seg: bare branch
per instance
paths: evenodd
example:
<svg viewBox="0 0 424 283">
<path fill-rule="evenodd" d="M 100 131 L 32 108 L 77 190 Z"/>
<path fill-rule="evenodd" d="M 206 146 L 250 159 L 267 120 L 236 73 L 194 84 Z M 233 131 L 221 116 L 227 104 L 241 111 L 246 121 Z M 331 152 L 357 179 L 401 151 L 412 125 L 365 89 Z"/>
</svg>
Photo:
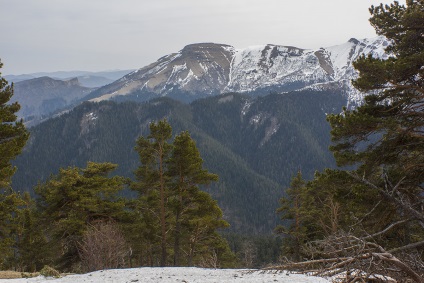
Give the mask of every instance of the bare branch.
<svg viewBox="0 0 424 283">
<path fill-rule="evenodd" d="M 389 250 L 390 253 L 396 253 L 398 252 L 407 250 L 416 248 L 422 246 L 424 246 L 424 239 L 423 241 L 412 243 L 405 246 L 404 246 Z"/>
<path fill-rule="evenodd" d="M 398 225 L 405 223 L 411 220 L 407 219 L 405 220 L 401 220 L 394 223 L 393 223 L 383 230 L 379 232 L 373 234 L 362 238 L 364 240 L 368 240 L 381 235 L 387 232 Z"/>
<path fill-rule="evenodd" d="M 361 178 L 357 175 L 347 171 L 346 173 L 356 180 L 380 192 L 383 196 L 384 197 L 396 205 L 400 208 L 406 213 L 412 217 L 423 222 L 424 222 L 424 213 L 421 212 L 414 209 L 410 203 L 404 200 L 398 198 L 392 195 L 387 191 L 377 186 L 366 179 L 365 178 Z M 393 188 L 393 190 L 397 190 L 403 180 L 402 178 Z"/>
<path fill-rule="evenodd" d="M 301 262 L 289 262 L 280 266 L 268 267 L 266 270 L 278 269 L 283 270 L 293 270 L 305 273 L 311 273 L 318 276 L 347 276 L 345 282 L 369 282 L 365 279 L 383 277 L 390 277 L 397 280 L 409 278 L 418 283 L 424 283 L 421 264 L 411 264 L 410 260 L 404 261 L 399 258 L 394 256 L 392 251 L 386 251 L 383 247 L 376 243 L 370 242 L 351 234 L 339 234 L 327 237 L 322 240 L 310 243 L 311 249 L 315 248 L 315 252 L 323 258 Z M 424 245 L 424 241 L 415 244 L 406 246 L 394 251 L 397 252 L 418 247 Z M 384 230 L 389 230 L 394 227 L 389 227 Z"/>
</svg>

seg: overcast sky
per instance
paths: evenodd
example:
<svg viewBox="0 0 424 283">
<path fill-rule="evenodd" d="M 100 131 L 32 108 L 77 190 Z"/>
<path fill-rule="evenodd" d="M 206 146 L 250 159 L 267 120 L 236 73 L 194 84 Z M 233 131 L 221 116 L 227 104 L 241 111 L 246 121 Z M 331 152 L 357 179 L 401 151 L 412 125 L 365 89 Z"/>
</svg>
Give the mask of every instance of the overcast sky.
<svg viewBox="0 0 424 283">
<path fill-rule="evenodd" d="M 377 36 L 368 21 L 369 15 L 368 8 L 372 5 L 377 5 L 383 1 L 364 0 L 161 0 L 0 0 L 0 58 L 4 65 L 1 71 L 3 75 L 28 73 L 46 71 L 69 71 L 73 70 L 96 71 L 140 68 L 167 54 L 178 51 L 188 44 L 202 42 L 225 43 L 239 48 L 270 43 L 312 49 L 341 44 L 352 38 L 365 38 Z"/>
</svg>

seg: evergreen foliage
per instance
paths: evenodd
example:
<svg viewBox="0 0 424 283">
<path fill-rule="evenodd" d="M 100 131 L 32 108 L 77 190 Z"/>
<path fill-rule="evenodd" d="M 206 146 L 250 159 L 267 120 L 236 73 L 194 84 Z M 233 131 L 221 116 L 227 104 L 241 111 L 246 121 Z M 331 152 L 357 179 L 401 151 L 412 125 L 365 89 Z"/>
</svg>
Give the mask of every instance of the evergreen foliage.
<svg viewBox="0 0 424 283">
<path fill-rule="evenodd" d="M 17 169 L 11 165 L 10 161 L 15 158 L 20 153 L 26 142 L 29 135 L 22 121 L 17 121 L 16 111 L 17 113 L 21 106 L 16 102 L 11 104 L 7 104 L 13 95 L 13 85 L 8 85 L 7 81 L 2 77 L 0 72 L 0 189 L 10 187 L 10 179 Z M 3 65 L 0 60 L 0 70 Z"/>
<path fill-rule="evenodd" d="M 424 274 L 422 268 L 422 257 L 424 250 L 424 185 L 424 115 L 424 82 L 423 78 L 424 54 L 424 1 L 407 0 L 406 5 L 400 5 L 397 1 L 389 5 L 371 6 L 370 11 L 372 16 L 370 21 L 379 35 L 385 35 L 391 42 L 386 51 L 389 55 L 388 60 L 362 56 L 353 64 L 359 72 L 359 78 L 352 82 L 356 88 L 366 93 L 364 104 L 353 110 L 343 109 L 343 113 L 329 115 L 327 118 L 330 124 L 333 144 L 330 148 L 334 154 L 338 165 L 343 166 L 345 170 L 326 170 L 322 173 L 316 173 L 314 180 L 301 187 L 298 175 L 293 180 L 293 187 L 302 189 L 289 189 L 280 209 L 284 213 L 283 217 L 295 222 L 301 216 L 300 211 L 306 211 L 312 220 L 298 230 L 290 227 L 287 232 L 298 236 L 295 232 L 300 231 L 300 237 L 309 243 L 309 256 L 325 258 L 350 257 L 350 265 L 337 264 L 337 272 L 345 271 L 348 273 L 358 268 L 367 276 L 371 276 L 375 270 L 398 279 L 410 278 L 420 283 Z M 378 267 L 365 267 L 371 263 L 361 256 L 365 253 L 382 253 Z M 298 207 L 299 197 L 304 190 L 312 202 L 305 201 Z M 323 248 L 312 249 L 313 243 L 321 243 Z M 343 242 L 343 237 L 351 240 Z M 326 266 L 328 271 L 334 268 Z"/>
<path fill-rule="evenodd" d="M 31 198 L 29 194 L 25 193 L 22 197 L 22 202 L 16 214 L 18 223 L 15 235 L 14 258 L 9 260 L 9 268 L 13 268 L 16 270 L 32 272 L 39 270 L 47 263 L 52 265 L 52 259 L 55 252 L 54 250 L 50 249 L 49 244 L 43 229 L 42 230 L 43 224 L 36 212 L 35 205 L 35 200 Z"/>
<path fill-rule="evenodd" d="M 291 182 L 290 187 L 285 190 L 286 197 L 281 198 L 280 201 L 281 207 L 277 208 L 277 213 L 282 213 L 281 218 L 285 224 L 277 226 L 275 230 L 277 233 L 285 235 L 283 242 L 283 252 L 286 256 L 291 255 L 295 261 L 299 261 L 301 259 L 302 251 L 302 247 L 308 238 L 308 223 L 310 225 L 313 221 L 313 215 L 315 202 L 313 201 L 313 197 L 307 189 L 305 180 L 304 182 L 300 170 L 295 177 L 294 176 Z"/>
<path fill-rule="evenodd" d="M 144 242 L 141 249 L 149 250 L 149 254 L 142 261 L 154 265 L 158 264 L 162 266 L 171 265 L 177 266 L 184 265 L 192 266 L 193 264 L 213 267 L 229 265 L 234 260 L 224 239 L 217 233 L 217 229 L 227 227 L 228 223 L 222 219 L 222 213 L 217 204 L 208 193 L 201 191 L 199 186 L 204 185 L 217 180 L 217 176 L 202 168 L 203 161 L 195 144 L 187 131 L 183 132 L 175 137 L 172 144 L 168 141 L 171 137 L 171 126 L 165 119 L 158 122 L 150 124 L 150 133 L 147 138 L 141 136 L 137 141 L 136 150 L 139 154 L 141 164 L 135 172 L 137 180 L 131 187 L 139 192 L 139 196 L 136 207 L 138 208 L 140 222 L 139 226 L 143 231 L 144 237 L 138 240 Z M 168 254 L 173 254 L 173 264 L 169 258 Z M 160 252 L 155 248 L 160 245 Z M 136 251 L 141 254 L 142 250 Z"/>
<path fill-rule="evenodd" d="M 224 232 L 223 236 L 228 242 L 232 251 L 236 254 L 239 262 L 238 265 L 245 268 L 262 268 L 271 264 L 275 264 L 281 261 L 281 253 L 282 237 L 270 234 L 252 235 L 237 233 L 228 233 Z"/>
<path fill-rule="evenodd" d="M 367 93 L 364 105 L 353 111 L 346 111 L 342 114 L 329 116 L 329 121 L 332 127 L 332 137 L 335 144 L 331 148 L 339 165 L 358 165 L 357 174 L 362 177 L 362 183 L 368 185 L 368 189 L 378 192 L 376 200 L 380 199 L 397 208 L 393 212 L 396 217 L 391 221 L 408 218 L 424 221 L 423 199 L 424 191 L 424 137 L 423 133 L 424 123 L 424 85 L 423 74 L 424 56 L 424 3 L 420 1 L 407 1 L 407 6 L 401 5 L 397 2 L 389 5 L 381 5 L 370 9 L 372 16 L 370 21 L 378 33 L 387 37 L 393 43 L 385 50 L 392 56 L 386 60 L 369 57 L 362 57 L 354 64 L 360 74 L 354 84 L 358 89 Z M 424 237 L 421 232 L 421 236 L 417 235 L 418 239 Z"/>
<path fill-rule="evenodd" d="M 161 253 L 160 262 L 160 266 L 166 266 L 167 262 L 167 232 L 169 228 L 166 214 L 167 210 L 165 206 L 168 201 L 169 195 L 169 189 L 168 187 L 169 177 L 166 173 L 166 161 L 168 160 L 171 149 L 171 146 L 168 142 L 172 135 L 172 127 L 165 121 L 159 121 L 157 124 L 153 123 L 150 124 L 150 135 L 146 138 L 142 136 L 137 140 L 136 150 L 139 154 L 141 165 L 135 173 L 138 181 L 133 187 L 146 194 L 149 201 L 140 206 L 146 205 L 149 209 L 149 215 L 151 211 L 155 214 L 149 219 L 158 219 L 158 223 L 154 224 L 160 227 L 160 232 L 157 236 L 160 240 Z"/>
<path fill-rule="evenodd" d="M 11 189 L 11 178 L 17 169 L 10 163 L 22 150 L 29 136 L 22 121 L 17 121 L 16 112 L 20 110 L 20 106 L 17 102 L 13 103 L 8 103 L 13 95 L 13 85 L 8 85 L 7 81 L 2 77 L 0 72 L 0 269 L 9 267 L 8 262 L 15 257 L 16 235 L 19 225 L 18 215 L 20 211 L 19 209 L 24 203 L 20 195 Z M 0 60 L 0 70 L 3 65 Z"/>
<path fill-rule="evenodd" d="M 23 205 L 23 202 L 19 194 L 14 192 L 10 190 L 2 190 L 0 196 L 0 269 L 9 268 L 11 264 L 9 263 L 14 260 L 15 245 L 16 243 L 15 239 L 17 230 L 19 226 L 17 216 L 16 216 L 19 211 L 19 207 Z"/>
<path fill-rule="evenodd" d="M 89 224 L 101 220 L 119 220 L 123 218 L 125 213 L 124 209 L 125 201 L 118 196 L 118 193 L 123 190 L 126 179 L 118 176 L 108 177 L 109 173 L 116 168 L 116 164 L 106 163 L 100 163 L 88 162 L 86 168 L 82 169 L 75 167 L 71 167 L 60 170 L 58 175 L 54 175 L 46 182 L 37 186 L 35 190 L 39 197 L 37 199 L 37 208 L 48 237 L 50 248 L 55 247 L 57 252 L 55 264 L 60 270 L 69 271 L 78 269 L 77 265 L 80 261 L 78 250 L 78 243 L 82 238 L 84 233 L 87 229 Z"/>
<path fill-rule="evenodd" d="M 192 265 L 195 252 L 196 252 L 199 241 L 204 240 L 218 228 L 228 226 L 228 223 L 222 220 L 222 213 L 215 201 L 212 201 L 207 193 L 200 191 L 199 185 L 205 185 L 218 180 L 218 176 L 214 174 L 210 174 L 207 170 L 203 169 L 203 161 L 193 139 L 186 130 L 174 138 L 172 154 L 168 162 L 168 170 L 171 177 L 172 210 L 175 217 L 174 250 L 174 265 L 178 266 L 180 264 L 181 250 L 181 240 L 191 245 L 189 256 L 188 265 Z M 199 226 L 210 226 L 210 231 L 199 233 Z M 194 232 L 198 234 L 193 238 Z M 204 221 L 209 217 L 209 221 Z"/>
</svg>

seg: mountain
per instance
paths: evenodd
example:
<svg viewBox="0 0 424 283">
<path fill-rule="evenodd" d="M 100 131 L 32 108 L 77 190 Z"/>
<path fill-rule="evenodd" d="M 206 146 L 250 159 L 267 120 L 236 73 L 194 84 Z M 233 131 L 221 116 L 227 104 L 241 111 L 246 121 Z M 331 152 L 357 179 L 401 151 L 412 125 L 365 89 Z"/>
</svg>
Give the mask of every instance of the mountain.
<svg viewBox="0 0 424 283">
<path fill-rule="evenodd" d="M 94 89 L 111 83 L 132 71 L 130 70 L 118 70 L 114 71 L 94 72 L 77 71 L 65 72 L 40 73 L 36 73 L 20 75 L 7 75 L 3 77 L 10 83 L 14 83 L 14 95 L 10 102 L 18 101 L 21 106 L 18 116 L 23 119 L 28 127 L 37 124 L 44 119 L 50 118 L 52 114 L 71 108 L 81 102 L 81 100 Z"/>
<path fill-rule="evenodd" d="M 135 70 L 112 70 L 110 71 L 101 71 L 97 72 L 81 71 L 68 71 L 46 72 L 40 72 L 27 74 L 15 75 L 5 75 L 4 78 L 9 82 L 16 82 L 29 79 L 43 77 L 50 77 L 56 79 L 61 79 L 68 80 L 72 78 L 85 77 L 101 77 L 110 81 L 114 81 Z"/>
<path fill-rule="evenodd" d="M 76 78 L 65 81 L 53 79 L 49 77 L 41 77 L 14 83 L 14 94 L 11 99 L 11 102 L 18 101 L 21 106 L 21 110 L 17 113 L 19 117 L 24 119 L 28 124 L 39 122 L 43 117 L 48 116 L 55 112 L 71 105 L 91 92 L 92 88 L 83 87 Z"/>
<path fill-rule="evenodd" d="M 383 37 L 361 40 L 351 39 L 344 44 L 315 50 L 307 50 L 295 47 L 272 45 L 255 46 L 243 49 L 236 49 L 229 45 L 210 43 L 191 44 L 185 47 L 179 52 L 167 55 L 147 66 L 127 74 L 131 70 L 100 72 L 89 72 L 77 71 L 69 72 L 35 73 L 27 75 L 5 77 L 16 81 L 14 101 L 19 101 L 22 106 L 19 117 L 24 118 L 28 126 L 34 125 L 44 118 L 50 117 L 53 113 L 71 108 L 81 102 L 87 100 L 97 102 L 111 99 L 117 101 L 147 101 L 154 98 L 165 96 L 188 103 L 198 99 L 231 92 L 243 93 L 253 96 L 302 90 L 327 91 L 337 91 L 347 98 L 347 107 L 354 107 L 361 103 L 363 95 L 352 87 L 351 80 L 357 76 L 352 64 L 360 55 L 370 55 L 381 58 L 385 58 L 384 48 L 390 43 Z M 46 78 L 41 75 L 48 75 L 59 79 Z M 29 77 L 36 77 L 33 79 L 18 81 Z"/>
<path fill-rule="evenodd" d="M 78 79 L 81 86 L 91 88 L 97 88 L 111 83 L 122 77 L 127 74 L 134 70 L 118 70 L 114 71 L 91 72 L 83 71 L 70 71 L 48 72 L 43 72 L 27 74 L 17 75 L 7 75 L 3 77 L 10 83 L 14 83 L 21 82 L 27 80 L 44 77 L 49 77 L 53 79 L 58 80 L 69 81 L 73 79 Z"/>
<path fill-rule="evenodd" d="M 344 44 L 315 50 L 307 50 L 295 47 L 272 45 L 271 44 L 240 49 L 225 44 L 206 43 L 192 44 L 185 47 L 179 52 L 167 55 L 147 66 L 133 72 L 116 81 L 93 92 L 86 98 L 95 101 L 99 101 L 111 99 L 144 101 L 156 97 L 166 96 L 188 102 L 201 98 L 229 92 L 247 93 L 251 95 L 266 94 L 273 92 L 286 92 L 305 89 L 326 90 L 340 90 L 347 99 L 349 105 L 355 106 L 362 101 L 362 95 L 353 89 L 350 81 L 358 75 L 351 64 L 361 55 L 370 55 L 380 58 L 387 57 L 383 49 L 390 43 L 383 37 L 377 37 L 372 39 L 351 39 Z"/>
<path fill-rule="evenodd" d="M 97 88 L 111 83 L 115 81 L 114 79 L 110 79 L 105 77 L 92 75 L 85 75 L 81 76 L 78 76 L 76 77 L 82 86 L 92 88 Z M 72 78 L 67 78 L 70 79 Z"/>
<path fill-rule="evenodd" d="M 14 162 L 18 169 L 13 179 L 13 188 L 22 191 L 32 191 L 37 182 L 44 181 L 52 174 L 57 174 L 60 167 L 75 166 L 84 167 L 87 161 L 103 162 L 107 161 L 119 164 L 116 174 L 133 178 L 133 172 L 139 165 L 139 160 L 134 148 L 137 137 L 148 134 L 149 123 L 166 117 L 172 126 L 174 134 L 187 129 L 195 141 L 209 171 L 218 174 L 220 178 L 219 182 L 204 189 L 211 193 L 217 200 L 233 230 L 254 233 L 268 233 L 275 227 L 277 219 L 275 212 L 278 202 L 293 175 L 300 169 L 306 178 L 311 178 L 316 170 L 334 166 L 333 158 L 327 148 L 330 143 L 329 126 L 325 119 L 325 114 L 339 111 L 346 101 L 338 92 L 305 90 L 296 92 L 254 97 L 233 93 L 197 100 L 188 105 L 165 97 L 142 103 L 131 102 L 119 103 L 108 101 L 96 103 L 86 102 L 61 116 L 50 119 L 30 129 L 31 136 L 23 152 Z"/>
<path fill-rule="evenodd" d="M 10 83 L 14 83 L 22 81 L 36 78 L 35 76 L 28 74 L 23 74 L 21 75 L 8 75 L 2 76 Z"/>
</svg>

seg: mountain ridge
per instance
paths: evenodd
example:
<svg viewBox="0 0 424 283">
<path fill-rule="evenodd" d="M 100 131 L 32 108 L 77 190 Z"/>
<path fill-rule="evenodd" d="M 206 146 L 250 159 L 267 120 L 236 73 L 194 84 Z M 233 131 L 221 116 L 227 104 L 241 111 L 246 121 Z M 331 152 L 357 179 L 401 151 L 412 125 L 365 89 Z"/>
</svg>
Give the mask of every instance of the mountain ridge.
<svg viewBox="0 0 424 283">
<path fill-rule="evenodd" d="M 18 113 L 18 116 L 24 118 L 27 122 L 32 120 L 33 117 L 43 117 L 48 116 L 57 111 L 81 99 L 93 90 L 87 87 L 82 86 L 77 78 L 73 78 L 68 80 L 61 80 L 43 76 L 44 77 L 34 78 L 14 83 L 14 94 L 9 102 L 19 102 L 21 108 Z"/>
<path fill-rule="evenodd" d="M 238 49 L 226 44 L 208 43 L 199 43 L 187 45 L 178 52 L 166 55 L 154 62 L 133 72 L 110 84 L 102 87 L 90 94 L 86 99 L 95 102 L 112 99 L 126 99 L 146 100 L 156 97 L 167 96 L 188 102 L 201 98 L 229 92 L 247 93 L 253 95 L 274 92 L 287 92 L 317 87 L 322 88 L 338 86 L 348 101 L 348 105 L 360 105 L 363 95 L 353 88 L 351 80 L 356 78 L 357 74 L 353 67 L 352 62 L 362 55 L 370 55 L 380 58 L 387 58 L 384 49 L 389 43 L 384 37 L 380 36 L 370 39 L 364 39 L 360 40 L 352 38 L 344 44 L 311 50 L 290 46 L 267 44 Z"/>
</svg>

